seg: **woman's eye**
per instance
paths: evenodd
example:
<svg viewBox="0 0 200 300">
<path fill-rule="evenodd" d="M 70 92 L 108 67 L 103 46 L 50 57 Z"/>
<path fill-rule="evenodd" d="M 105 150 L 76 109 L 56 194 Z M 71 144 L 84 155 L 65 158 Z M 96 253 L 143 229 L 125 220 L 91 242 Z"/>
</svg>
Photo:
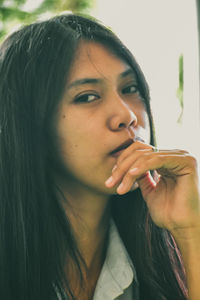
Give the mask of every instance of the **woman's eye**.
<svg viewBox="0 0 200 300">
<path fill-rule="evenodd" d="M 125 94 L 133 94 L 138 92 L 138 87 L 135 85 L 131 85 L 129 86 L 128 86 L 122 89 L 122 93 Z"/>
<path fill-rule="evenodd" d="M 76 104 L 77 102 L 80 103 L 89 103 L 94 101 L 100 98 L 98 95 L 92 94 L 84 94 L 79 96 L 78 95 L 75 99 Z"/>
</svg>

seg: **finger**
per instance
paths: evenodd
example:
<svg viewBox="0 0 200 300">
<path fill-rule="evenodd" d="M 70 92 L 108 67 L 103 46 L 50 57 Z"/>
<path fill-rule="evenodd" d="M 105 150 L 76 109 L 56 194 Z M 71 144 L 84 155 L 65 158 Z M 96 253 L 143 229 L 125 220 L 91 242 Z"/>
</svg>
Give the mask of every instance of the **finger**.
<svg viewBox="0 0 200 300">
<path fill-rule="evenodd" d="M 170 177 L 174 180 L 176 176 L 180 176 L 187 175 L 191 172 L 193 163 L 189 163 L 190 159 L 192 161 L 194 160 L 190 158 L 190 156 L 186 157 L 186 155 L 176 154 L 164 154 L 152 153 L 146 152 L 146 155 L 143 155 L 137 158 L 133 166 L 127 171 L 125 175 L 121 174 L 118 179 L 115 176 L 115 181 L 113 178 L 113 185 L 114 185 L 121 181 L 121 183 L 117 190 L 119 193 L 123 193 L 127 192 L 134 182 L 139 179 L 143 176 L 150 170 L 158 170 L 161 175 L 166 177 Z M 159 181 L 159 179 L 154 181 L 153 179 L 149 181 L 152 187 Z"/>
<path fill-rule="evenodd" d="M 120 182 L 125 174 L 126 174 L 131 167 L 141 155 L 145 156 L 145 151 L 150 151 L 147 149 L 148 150 L 141 149 L 143 150 L 135 150 L 132 154 L 128 156 L 120 163 L 113 168 L 112 173 L 113 185 L 114 185 Z"/>
<path fill-rule="evenodd" d="M 173 150 L 166 152 L 149 152 L 149 149 L 137 149 L 117 165 L 116 164 L 112 171 L 112 175 L 109 182 L 110 187 L 115 185 L 119 183 L 132 166 L 132 169 L 136 164 L 137 160 L 141 157 L 141 161 L 140 164 L 145 164 L 147 160 L 159 155 L 161 159 L 164 155 L 166 158 L 167 154 L 170 157 L 176 156 L 185 155 L 185 152 L 180 151 L 176 152 L 172 152 L 175 150 Z M 163 169 L 160 173 L 164 175 L 167 175 L 166 171 L 163 173 Z"/>
<path fill-rule="evenodd" d="M 138 178 L 143 175 L 143 174 L 149 170 L 157 170 L 160 175 L 165 176 L 182 176 L 191 173 L 195 168 L 196 170 L 196 159 L 193 157 L 189 155 L 173 154 L 163 154 L 153 153 L 150 155 L 146 155 L 146 157 L 142 156 L 141 156 L 137 159 L 132 167 L 129 171 L 129 173 L 135 176 Z"/>
<path fill-rule="evenodd" d="M 119 157 L 118 162 L 117 160 L 116 166 L 115 164 L 112 170 L 112 174 L 113 173 L 120 170 L 120 166 L 124 164 L 126 166 L 131 160 L 131 156 L 132 158 L 132 163 L 134 162 L 134 158 L 135 159 L 141 155 L 145 155 L 148 153 L 150 156 L 152 151 L 153 153 L 154 151 L 152 150 L 156 147 L 151 146 L 152 148 L 153 149 L 149 149 L 149 147 L 145 149 L 141 148 L 138 148 L 131 152 L 130 150 L 129 153 L 130 151 L 129 155 L 125 156 L 124 155 L 124 159 Z M 164 154 L 167 155 L 186 155 L 186 156 L 190 153 L 184 150 L 175 149 L 173 150 L 158 150 L 154 152 L 159 152 L 160 155 Z"/>
<path fill-rule="evenodd" d="M 118 194 L 124 194 L 130 191 L 131 189 L 132 181 L 135 181 L 142 191 L 143 193 L 147 194 L 151 192 L 156 186 L 156 184 L 157 184 L 149 171 L 147 172 L 139 178 L 134 180 L 133 175 L 130 175 L 125 178 L 124 179 L 122 183 L 118 186 L 117 191 Z"/>
<path fill-rule="evenodd" d="M 140 149 L 143 150 L 147 150 L 152 151 L 152 147 L 154 146 L 146 144 L 140 141 L 136 141 L 134 142 L 121 153 L 117 160 L 117 165 L 121 163 L 125 158 L 135 151 Z"/>
<path fill-rule="evenodd" d="M 150 151 L 147 149 L 141 149 L 139 150 L 137 149 L 122 161 L 121 162 L 120 164 L 114 166 L 113 170 L 112 171 L 112 176 L 107 179 L 105 183 L 106 186 L 108 187 L 112 187 L 117 184 L 121 181 L 123 177 L 127 172 L 130 168 L 141 155 L 143 156 L 145 155 L 145 151 Z M 142 155 L 141 153 L 142 151 Z"/>
<path fill-rule="evenodd" d="M 179 149 L 161 149 L 154 146 L 150 146 L 152 147 L 152 152 L 167 153 L 172 154 L 172 153 L 176 154 L 174 153 L 181 154 L 189 154 L 189 152 L 185 150 Z"/>
<path fill-rule="evenodd" d="M 189 152 L 185 150 L 177 149 L 158 149 L 154 146 L 147 144 L 141 141 L 134 141 L 131 145 L 124 150 L 118 158 L 117 161 L 117 165 L 119 164 L 130 155 L 133 151 L 138 150 L 148 150 L 151 152 L 172 153 L 183 154 L 189 154 Z"/>
<path fill-rule="evenodd" d="M 163 169 L 168 171 L 167 173 L 165 170 L 164 174 L 165 176 L 169 176 L 170 172 L 168 170 L 170 169 L 171 173 L 174 176 L 176 173 L 176 176 L 181 175 L 187 175 L 187 170 L 183 171 L 183 167 L 184 163 L 182 158 L 182 167 L 181 165 L 181 161 L 177 162 L 177 155 L 164 156 L 165 158 L 165 162 L 163 162 L 163 155 L 158 155 L 160 156 L 153 154 L 149 160 L 145 160 L 145 164 L 141 162 L 144 161 L 144 157 L 140 157 L 132 168 L 128 170 L 122 181 L 118 187 L 117 190 L 118 193 L 121 194 L 127 193 L 130 189 L 133 183 L 137 180 L 138 183 L 143 185 L 143 190 L 145 187 L 145 190 L 150 190 L 155 187 L 158 181 L 154 181 L 154 180 L 150 174 L 149 170 L 160 169 L 164 168 Z M 172 163 L 172 156 L 174 161 Z M 143 165 L 140 168 L 139 165 Z M 178 158 L 180 159 L 180 155 Z"/>
<path fill-rule="evenodd" d="M 156 184 L 149 171 L 148 171 L 139 178 L 138 179 L 135 177 L 134 179 L 134 176 L 128 172 L 124 177 L 122 182 L 120 184 L 117 189 L 117 193 L 120 194 L 124 194 L 130 191 L 134 181 L 135 182 L 136 182 L 136 178 L 138 183 L 140 187 L 141 182 L 143 186 L 143 190 L 145 187 L 145 191 L 149 191 L 156 186 Z"/>
</svg>

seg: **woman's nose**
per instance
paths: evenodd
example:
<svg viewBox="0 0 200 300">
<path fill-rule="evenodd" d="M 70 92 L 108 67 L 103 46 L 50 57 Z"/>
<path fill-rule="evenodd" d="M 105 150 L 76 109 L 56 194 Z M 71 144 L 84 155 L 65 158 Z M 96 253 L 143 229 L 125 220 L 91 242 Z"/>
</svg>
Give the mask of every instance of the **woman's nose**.
<svg viewBox="0 0 200 300">
<path fill-rule="evenodd" d="M 135 127 L 137 124 L 137 117 L 134 112 L 129 106 L 130 105 L 126 104 L 124 100 L 119 97 L 117 98 L 115 102 L 113 106 L 112 104 L 113 109 L 111 109 L 111 115 L 109 119 L 109 126 L 112 131 L 117 131 L 125 129 L 123 128 Z"/>
</svg>

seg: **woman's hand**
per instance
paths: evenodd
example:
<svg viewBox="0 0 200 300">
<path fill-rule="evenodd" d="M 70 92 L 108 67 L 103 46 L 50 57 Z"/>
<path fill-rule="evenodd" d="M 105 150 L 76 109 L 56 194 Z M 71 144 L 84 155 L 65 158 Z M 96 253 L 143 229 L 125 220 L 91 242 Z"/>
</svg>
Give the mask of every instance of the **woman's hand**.
<svg viewBox="0 0 200 300">
<path fill-rule="evenodd" d="M 112 187 L 116 186 L 118 194 L 123 194 L 129 192 L 135 181 L 139 184 L 143 197 L 147 204 L 151 216 L 154 222 L 159 226 L 168 229 L 172 233 L 180 235 L 193 230 L 200 232 L 200 198 L 199 181 L 197 169 L 197 160 L 187 152 L 182 150 L 161 150 L 157 152 L 152 151 L 154 148 L 150 145 L 145 144 L 141 142 L 135 142 L 122 152 L 118 159 L 115 167 L 113 168 L 112 175 L 106 182 L 106 187 Z M 151 176 L 150 170 L 154 170 L 154 177 Z"/>
<path fill-rule="evenodd" d="M 124 194 L 131 190 L 134 182 L 138 183 L 142 193 L 143 197 L 147 204 L 152 220 L 159 226 L 168 229 L 175 239 L 181 252 L 186 273 L 188 292 L 190 300 L 195 300 L 199 299 L 200 292 L 200 288 L 199 284 L 200 280 L 200 190 L 196 159 L 187 152 L 180 150 L 162 150 L 155 152 L 153 147 L 140 142 L 135 142 L 122 152 L 118 158 L 116 166 L 112 169 L 112 176 L 106 182 L 106 187 L 112 187 L 116 186 L 118 194 Z M 150 169 L 154 172 L 156 176 L 151 176 Z"/>
</svg>

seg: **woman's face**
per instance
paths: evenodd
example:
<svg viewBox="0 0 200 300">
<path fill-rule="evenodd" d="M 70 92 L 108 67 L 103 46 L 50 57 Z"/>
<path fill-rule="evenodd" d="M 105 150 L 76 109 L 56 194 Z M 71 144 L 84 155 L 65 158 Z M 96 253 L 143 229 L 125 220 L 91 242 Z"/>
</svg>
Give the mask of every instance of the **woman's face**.
<svg viewBox="0 0 200 300">
<path fill-rule="evenodd" d="M 64 96 L 60 103 L 58 111 L 57 132 L 61 157 L 69 179 L 78 186 L 84 187 L 106 194 L 110 194 L 115 193 L 115 189 L 108 189 L 103 182 L 111 175 L 111 170 L 116 163 L 119 154 L 111 154 L 112 151 L 129 139 L 133 139 L 138 136 L 148 143 L 150 138 L 150 133 L 148 117 L 144 103 L 137 89 L 137 80 L 135 74 L 128 64 L 116 56 L 100 44 L 92 42 L 81 42 L 72 67 L 69 76 Z"/>
</svg>

